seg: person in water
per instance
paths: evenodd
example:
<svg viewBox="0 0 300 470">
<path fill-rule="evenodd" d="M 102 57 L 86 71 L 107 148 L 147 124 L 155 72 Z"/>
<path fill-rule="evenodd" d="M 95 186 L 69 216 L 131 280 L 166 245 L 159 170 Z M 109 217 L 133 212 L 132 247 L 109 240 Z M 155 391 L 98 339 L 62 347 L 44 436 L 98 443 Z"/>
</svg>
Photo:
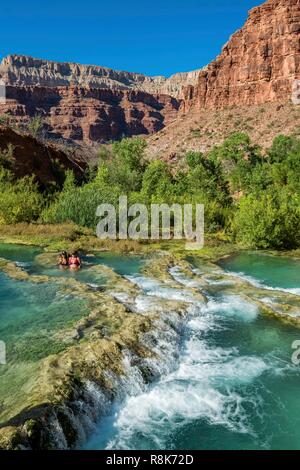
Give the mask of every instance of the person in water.
<svg viewBox="0 0 300 470">
<path fill-rule="evenodd" d="M 82 264 L 81 260 L 77 252 L 73 252 L 69 257 L 68 262 L 68 266 L 69 264 L 70 269 L 80 269 Z"/>
<path fill-rule="evenodd" d="M 58 262 L 59 266 L 63 268 L 64 268 L 68 267 L 69 263 L 69 257 L 66 251 L 64 251 L 59 255 Z"/>
</svg>

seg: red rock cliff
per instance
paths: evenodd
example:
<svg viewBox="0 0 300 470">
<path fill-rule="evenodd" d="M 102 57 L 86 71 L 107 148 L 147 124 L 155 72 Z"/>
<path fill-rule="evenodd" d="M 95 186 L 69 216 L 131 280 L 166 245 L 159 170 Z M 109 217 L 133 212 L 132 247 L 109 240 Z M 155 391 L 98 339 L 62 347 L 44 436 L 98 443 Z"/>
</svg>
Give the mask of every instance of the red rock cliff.
<svg viewBox="0 0 300 470">
<path fill-rule="evenodd" d="M 295 80 L 300 78 L 300 0 L 269 0 L 262 5 L 252 9 L 249 13 L 249 17 L 244 27 L 235 33 L 223 48 L 221 55 L 204 70 L 200 72 L 197 86 L 190 86 L 185 89 L 183 111 L 206 108 L 211 109 L 217 109 L 229 106 L 252 105 L 275 101 L 285 102 L 291 99 L 292 93 L 292 87 Z"/>
<path fill-rule="evenodd" d="M 175 118 L 180 104 L 176 99 L 166 95 L 152 95 L 141 91 L 131 90 L 125 90 L 95 89 L 70 86 L 66 87 L 16 86 L 6 86 L 6 93 L 7 98 L 5 104 L 0 104 L 0 114 L 8 114 L 14 116 L 17 122 L 26 122 L 31 117 L 38 114 L 44 118 L 49 136 L 87 143 L 108 141 L 126 136 L 132 136 L 142 134 L 150 134 L 158 131 Z"/>
</svg>

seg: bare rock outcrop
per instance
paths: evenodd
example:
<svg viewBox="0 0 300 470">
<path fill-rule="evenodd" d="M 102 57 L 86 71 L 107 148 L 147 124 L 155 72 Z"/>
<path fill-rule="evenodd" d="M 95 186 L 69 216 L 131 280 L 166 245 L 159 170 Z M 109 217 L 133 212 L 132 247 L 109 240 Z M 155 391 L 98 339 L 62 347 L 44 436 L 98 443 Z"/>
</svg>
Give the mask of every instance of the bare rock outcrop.
<svg viewBox="0 0 300 470">
<path fill-rule="evenodd" d="M 181 103 L 176 97 L 180 95 L 183 88 L 186 84 L 196 83 L 198 72 L 177 74 L 169 79 L 162 77 L 149 77 L 139 74 L 117 71 L 103 67 L 89 66 L 72 63 L 59 63 L 22 56 L 12 55 L 3 59 L 0 68 L 0 77 L 6 85 L 6 103 L 0 103 L 0 114 L 10 114 L 20 125 L 35 115 L 41 115 L 45 121 L 48 137 L 61 138 L 85 144 L 100 143 L 138 135 L 149 135 L 160 130 L 176 118 Z"/>
</svg>

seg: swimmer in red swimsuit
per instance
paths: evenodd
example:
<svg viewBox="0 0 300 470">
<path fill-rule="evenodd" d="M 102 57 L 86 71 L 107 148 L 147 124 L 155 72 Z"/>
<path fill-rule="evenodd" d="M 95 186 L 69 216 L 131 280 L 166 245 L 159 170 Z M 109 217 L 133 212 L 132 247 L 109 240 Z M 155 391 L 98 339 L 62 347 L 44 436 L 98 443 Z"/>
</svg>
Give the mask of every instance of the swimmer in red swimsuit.
<svg viewBox="0 0 300 470">
<path fill-rule="evenodd" d="M 73 252 L 68 259 L 68 264 L 71 270 L 72 269 L 80 269 L 82 265 L 82 263 L 80 258 L 77 252 Z"/>
</svg>

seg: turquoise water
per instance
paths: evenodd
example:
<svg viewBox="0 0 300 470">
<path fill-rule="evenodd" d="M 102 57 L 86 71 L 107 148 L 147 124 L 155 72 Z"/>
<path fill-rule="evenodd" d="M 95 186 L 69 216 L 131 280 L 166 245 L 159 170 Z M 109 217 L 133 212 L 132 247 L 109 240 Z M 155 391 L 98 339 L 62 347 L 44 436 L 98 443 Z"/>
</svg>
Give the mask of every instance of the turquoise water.
<svg viewBox="0 0 300 470">
<path fill-rule="evenodd" d="M 124 403 L 115 406 L 111 414 L 104 419 L 86 445 L 86 449 L 175 449 L 179 450 L 212 449 L 300 449 L 300 415 L 299 411 L 300 367 L 292 364 L 292 343 L 300 338 L 300 330 L 283 324 L 276 320 L 262 315 L 255 304 L 249 303 L 237 295 L 227 294 L 211 286 L 207 291 L 209 301 L 207 305 L 196 305 L 186 327 L 177 369 L 154 384 L 145 392 L 129 396 Z M 248 268 L 244 262 L 244 272 L 256 276 L 257 280 L 284 286 L 300 287 L 300 282 L 289 283 L 283 275 L 281 279 L 274 274 L 274 263 L 289 272 L 289 260 L 275 259 L 264 255 L 260 260 L 258 254 L 255 258 L 261 269 L 254 272 L 252 261 Z M 292 273 L 297 270 L 294 260 L 290 260 Z M 160 295 L 156 286 L 151 295 Z M 294 273 L 289 277 L 294 280 Z"/>
<path fill-rule="evenodd" d="M 60 293 L 56 284 L 48 283 L 38 284 L 13 280 L 0 272 L 0 339 L 6 342 L 8 365 L 15 362 L 28 360 L 33 361 L 38 360 L 50 354 L 64 349 L 62 342 L 55 339 L 55 335 L 60 329 L 71 326 L 83 316 L 88 315 L 89 311 L 85 301 Z"/>
<path fill-rule="evenodd" d="M 89 313 L 87 302 L 69 295 L 65 295 L 59 288 L 57 284 L 51 281 L 51 277 L 76 278 L 79 282 L 101 286 L 105 286 L 106 280 L 105 275 L 98 272 L 93 272 L 90 268 L 94 266 L 103 264 L 112 268 L 118 273 L 124 275 L 140 272 L 144 262 L 140 257 L 132 256 L 119 256 L 112 254 L 103 254 L 91 257 L 83 256 L 84 268 L 78 271 L 62 270 L 57 267 L 44 267 L 35 263 L 35 256 L 41 253 L 40 249 L 15 245 L 2 245 L 0 247 L 0 257 L 13 261 L 31 274 L 44 274 L 50 276 L 50 281 L 42 284 L 13 280 L 0 271 L 0 339 L 6 342 L 8 351 L 8 360 L 16 360 L 29 358 L 36 360 L 46 356 L 51 352 L 57 352 L 65 347 L 61 342 L 53 339 L 53 334 L 63 328 L 70 327 L 79 319 Z"/>
<path fill-rule="evenodd" d="M 219 264 L 223 269 L 240 274 L 248 276 L 255 281 L 258 281 L 263 284 L 274 288 L 278 287 L 283 288 L 300 288 L 300 260 L 283 257 L 275 256 L 259 253 L 245 252 L 233 256 L 220 261 Z"/>
<path fill-rule="evenodd" d="M 44 274 L 50 277 L 48 282 L 39 283 L 15 280 L 0 271 L 0 340 L 5 342 L 7 365 L 0 365 L 0 423 L 20 411 L 23 401 L 22 395 L 28 400 L 28 380 L 32 380 L 37 374 L 40 360 L 64 350 L 72 343 L 72 330 L 77 321 L 90 314 L 90 307 L 89 302 L 64 289 L 68 286 L 68 279 L 72 278 L 97 288 L 102 286 L 105 290 L 106 276 L 97 270 L 89 269 L 98 264 L 104 264 L 114 267 L 116 271 L 126 274 L 131 274 L 133 269 L 136 273 L 143 265 L 141 258 L 121 256 L 117 259 L 114 255 L 110 256 L 105 254 L 98 257 L 84 257 L 84 268 L 77 272 L 68 270 L 64 271 L 56 267 L 40 266 L 34 258 L 42 252 L 39 248 L 13 245 L 1 245 L 0 247 L 0 257 L 16 262 L 22 268 L 31 274 Z M 70 332 L 66 343 L 66 330 Z"/>
<path fill-rule="evenodd" d="M 117 255 L 109 253 L 103 253 L 90 256 L 82 255 L 83 267 L 82 269 L 77 271 L 66 269 L 61 269 L 56 266 L 50 267 L 45 267 L 32 263 L 28 268 L 29 272 L 33 274 L 44 274 L 49 276 L 70 278 L 74 278 L 81 282 L 105 287 L 106 283 L 106 279 L 105 274 L 101 275 L 101 270 L 96 272 L 90 269 L 94 266 L 104 265 L 110 267 L 118 274 L 123 275 L 121 276 L 129 275 L 140 272 L 140 271 L 144 265 L 144 261 L 140 256 L 124 255 Z"/>
<path fill-rule="evenodd" d="M 31 389 L 30 384 L 37 379 L 40 361 L 48 356 L 62 351 L 68 346 L 64 342 L 64 329 L 71 329 L 76 321 L 90 313 L 86 302 L 61 292 L 56 284 L 52 283 L 39 284 L 12 280 L 0 271 L 0 340 L 5 342 L 6 348 L 6 365 L 0 365 L 0 424 L 19 413 L 24 406 L 30 405 Z"/>
<path fill-rule="evenodd" d="M 0 243 L 0 258 L 4 258 L 14 262 L 17 262 L 21 264 L 25 264 L 30 263 L 29 264 L 33 262 L 35 256 L 42 252 L 39 248 L 35 247 L 21 245 L 7 244 Z"/>
<path fill-rule="evenodd" d="M 90 259 L 90 262 L 98 264 L 103 264 L 107 266 L 112 268 L 114 271 L 123 276 L 127 275 L 126 276 L 139 273 L 142 269 L 144 267 L 145 261 L 142 257 L 134 255 L 124 255 L 109 253 L 101 253 L 103 254 L 98 254 L 93 258 Z"/>
<path fill-rule="evenodd" d="M 142 268 L 144 264 L 144 260 L 140 256 L 126 255 L 117 255 L 109 253 L 104 253 L 100 255 L 86 256 L 82 254 L 81 258 L 83 262 L 83 269 L 78 271 L 61 270 L 56 267 L 48 268 L 50 267 L 34 266 L 30 272 L 38 273 L 37 272 L 46 274 L 51 275 L 61 275 L 68 276 L 68 273 L 72 272 L 72 276 L 77 273 L 77 275 L 88 272 L 88 268 L 92 267 L 96 265 L 103 265 L 107 266 L 111 268 L 117 273 L 121 275 L 128 275 L 139 272 Z"/>
<path fill-rule="evenodd" d="M 118 274 L 124 276 L 134 274 L 140 272 L 144 265 L 145 261 L 142 257 L 134 255 L 122 255 L 111 253 L 97 253 L 94 255 L 82 255 L 83 269 L 77 271 L 66 269 L 61 269 L 57 266 L 43 266 L 35 262 L 35 257 L 43 252 L 40 248 L 28 246 L 20 245 L 0 244 L 0 257 L 15 262 L 21 267 L 31 274 L 44 275 L 55 277 L 74 278 L 81 282 L 93 284 L 94 283 L 105 286 L 106 282 L 105 275 L 101 276 L 101 272 L 92 272 L 89 268 L 102 264 L 111 268 Z"/>
</svg>

